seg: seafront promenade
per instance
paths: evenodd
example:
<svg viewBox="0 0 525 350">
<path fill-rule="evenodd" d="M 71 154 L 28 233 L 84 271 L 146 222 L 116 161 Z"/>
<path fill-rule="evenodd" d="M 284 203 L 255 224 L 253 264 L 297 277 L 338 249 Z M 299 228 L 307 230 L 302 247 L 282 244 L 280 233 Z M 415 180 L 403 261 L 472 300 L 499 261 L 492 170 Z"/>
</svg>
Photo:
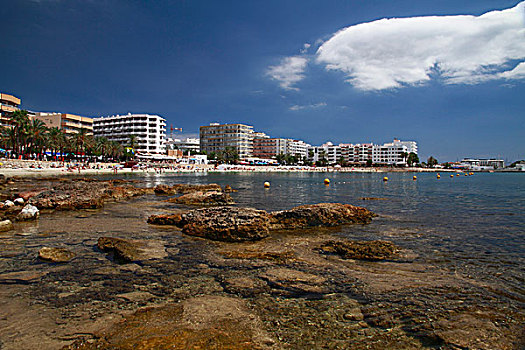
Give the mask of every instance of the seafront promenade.
<svg viewBox="0 0 525 350">
<path fill-rule="evenodd" d="M 364 167 L 319 167 L 297 166 L 259 166 L 231 165 L 223 164 L 216 166 L 213 164 L 184 164 L 162 163 L 142 163 L 136 168 L 125 168 L 119 163 L 96 163 L 64 162 L 21 160 L 0 160 L 0 174 L 7 176 L 38 176 L 77 175 L 81 174 L 86 175 L 100 175 L 146 173 L 154 174 L 175 173 L 229 172 L 322 172 L 350 172 L 365 173 L 388 172 L 444 172 L 456 170 L 421 168 Z"/>
</svg>

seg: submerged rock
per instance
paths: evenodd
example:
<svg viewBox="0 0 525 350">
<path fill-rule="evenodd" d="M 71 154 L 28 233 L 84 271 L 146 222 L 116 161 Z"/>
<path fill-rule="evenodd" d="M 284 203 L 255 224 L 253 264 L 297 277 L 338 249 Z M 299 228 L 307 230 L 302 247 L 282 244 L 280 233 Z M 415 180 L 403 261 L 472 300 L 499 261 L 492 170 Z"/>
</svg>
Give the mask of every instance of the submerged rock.
<svg viewBox="0 0 525 350">
<path fill-rule="evenodd" d="M 205 206 L 222 205 L 228 205 L 235 204 L 234 200 L 229 194 L 221 192 L 215 191 L 209 191 L 205 192 L 201 191 L 197 191 L 191 193 L 185 194 L 179 197 L 175 197 L 168 200 L 170 202 L 188 205 L 201 205 Z"/>
<path fill-rule="evenodd" d="M 222 296 L 208 296 L 195 297 L 179 302 L 153 308 L 145 308 L 125 317 L 124 321 L 115 323 L 110 327 L 105 327 L 95 338 L 91 343 L 82 340 L 78 340 L 63 349 L 233 349 L 241 350 L 256 349 L 266 349 L 277 343 L 264 330 L 263 324 L 258 317 L 242 299 Z"/>
<path fill-rule="evenodd" d="M 222 188 L 217 184 L 200 184 L 196 185 L 186 184 L 177 184 L 172 186 L 164 185 L 157 185 L 154 189 L 154 193 L 160 195 L 165 195 L 184 194 L 199 191 L 203 192 L 210 191 L 222 192 Z"/>
<path fill-rule="evenodd" d="M 34 189 L 26 191 L 18 193 L 18 195 L 19 197 L 24 199 L 26 201 L 35 196 L 47 190 L 45 189 Z"/>
<path fill-rule="evenodd" d="M 250 208 L 222 207 L 197 209 L 182 215 L 181 220 L 177 225 L 182 228 L 182 232 L 186 234 L 220 241 L 235 242 L 259 240 L 269 235 L 269 217 L 266 211 Z"/>
<path fill-rule="evenodd" d="M 227 185 L 225 186 L 223 191 L 226 193 L 238 192 L 236 191 L 238 190 L 235 190 L 229 185 Z"/>
<path fill-rule="evenodd" d="M 138 261 L 152 259 L 157 259 L 166 257 L 167 253 L 163 244 L 157 241 L 144 241 L 125 239 L 110 237 L 99 237 L 97 244 L 98 248 L 104 251 L 112 251 L 117 259 L 126 262 Z"/>
<path fill-rule="evenodd" d="M 393 243 L 386 241 L 375 240 L 373 241 L 350 241 L 346 242 L 340 241 L 329 241 L 324 243 L 321 247 L 321 251 L 327 253 L 335 253 L 346 259 L 352 259 L 376 261 L 388 259 L 394 257 L 400 249 Z"/>
<path fill-rule="evenodd" d="M 38 281 L 49 272 L 30 270 L 25 270 L 23 271 L 19 271 L 0 274 L 0 284 L 9 284 L 28 283 L 32 283 Z"/>
<path fill-rule="evenodd" d="M 118 200 L 123 200 L 131 198 L 137 196 L 148 194 L 153 194 L 154 192 L 153 188 L 141 188 L 135 187 L 131 185 L 124 186 L 111 186 L 105 190 L 104 194 L 113 199 Z"/>
<path fill-rule="evenodd" d="M 30 204 L 27 204 L 20 212 L 16 217 L 17 222 L 18 221 L 25 221 L 34 220 L 38 218 L 39 216 L 39 212 L 38 208 Z"/>
<path fill-rule="evenodd" d="M 181 224 L 182 218 L 181 214 L 162 214 L 158 215 L 152 215 L 148 218 L 147 223 L 157 225 L 169 225 L 178 226 Z"/>
<path fill-rule="evenodd" d="M 309 273 L 287 268 L 271 268 L 260 274 L 259 277 L 266 281 L 275 293 L 287 295 L 298 294 L 320 294 L 327 293 L 328 289 L 325 285 L 326 279 L 323 277 Z"/>
<path fill-rule="evenodd" d="M 153 215 L 148 219 L 148 223 L 163 225 L 173 225 L 182 228 L 182 232 L 191 235 L 221 241 L 234 242 L 259 240 L 268 236 L 270 230 L 289 229 L 298 229 L 319 226 L 334 226 L 352 223 L 368 223 L 375 214 L 364 208 L 336 203 L 321 203 L 321 204 L 301 206 L 289 210 L 270 213 L 264 211 L 251 208 L 221 207 L 192 210 L 182 215 Z"/>
<path fill-rule="evenodd" d="M 102 208 L 105 196 L 104 192 L 109 185 L 109 182 L 102 182 L 73 181 L 69 182 L 59 182 L 50 189 L 43 191 L 29 199 L 29 203 L 41 209 L 73 210 L 74 209 L 87 209 Z"/>
<path fill-rule="evenodd" d="M 2 220 L 4 221 L 0 221 L 0 232 L 4 232 L 12 230 L 14 228 L 12 223 L 11 220 Z"/>
<path fill-rule="evenodd" d="M 322 226 L 325 227 L 338 226 L 344 224 L 358 223 L 359 224 L 368 224 L 376 214 L 373 213 L 365 208 L 347 204 L 333 203 L 318 203 L 320 204 L 298 206 L 289 210 L 279 211 L 271 213 L 272 222 L 271 229 L 295 229 Z"/>
<path fill-rule="evenodd" d="M 39 250 L 38 257 L 43 260 L 54 262 L 68 262 L 75 257 L 75 254 L 64 248 L 44 247 Z"/>
</svg>

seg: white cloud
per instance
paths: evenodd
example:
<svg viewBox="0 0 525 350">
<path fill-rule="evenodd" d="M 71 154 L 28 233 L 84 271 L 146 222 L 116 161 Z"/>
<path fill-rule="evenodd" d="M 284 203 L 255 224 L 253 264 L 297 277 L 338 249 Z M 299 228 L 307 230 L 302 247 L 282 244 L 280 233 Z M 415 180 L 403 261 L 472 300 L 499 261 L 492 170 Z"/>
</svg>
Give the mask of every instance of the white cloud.
<svg viewBox="0 0 525 350">
<path fill-rule="evenodd" d="M 295 105 L 290 107 L 289 109 L 293 111 L 295 111 L 307 109 L 314 109 L 324 107 L 327 105 L 325 102 L 321 102 L 316 104 L 302 105 Z"/>
<path fill-rule="evenodd" d="M 461 15 L 455 16 L 438 16 L 384 19 L 352 26 L 343 29 L 336 33 L 317 50 L 317 62 L 326 65 L 326 69 L 342 71 L 347 77 L 347 81 L 360 90 L 379 90 L 422 84 L 434 78 L 442 79 L 445 84 L 474 84 L 493 79 L 525 79 L 525 62 L 518 63 L 525 60 L 525 1 L 512 8 L 500 11 L 494 11 L 478 16 Z"/>
<path fill-rule="evenodd" d="M 312 45 L 308 43 L 304 43 L 306 44 L 303 44 L 303 48 L 299 51 L 303 54 L 307 53 L 309 49 L 311 46 Z"/>
<path fill-rule="evenodd" d="M 304 73 L 307 64 L 307 60 L 305 57 L 295 56 L 284 58 L 279 65 L 269 67 L 267 73 L 272 79 L 279 81 L 281 87 L 287 90 L 300 90 L 293 85 L 305 78 Z"/>
</svg>

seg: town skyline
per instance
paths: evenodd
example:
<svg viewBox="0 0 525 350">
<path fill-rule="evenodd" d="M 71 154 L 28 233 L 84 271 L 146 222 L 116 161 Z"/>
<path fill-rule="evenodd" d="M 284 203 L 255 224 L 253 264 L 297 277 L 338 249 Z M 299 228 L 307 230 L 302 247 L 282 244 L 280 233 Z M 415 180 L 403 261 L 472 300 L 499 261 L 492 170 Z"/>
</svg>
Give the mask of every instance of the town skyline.
<svg viewBox="0 0 525 350">
<path fill-rule="evenodd" d="M 437 4 L 430 1 L 368 4 L 352 1 L 345 4 L 330 2 L 322 6 L 313 2 L 282 4 L 270 1 L 264 6 L 236 2 L 223 6 L 205 1 L 191 4 L 173 4 L 162 1 L 149 6 L 142 2 L 124 3 L 112 1 L 102 4 L 74 1 L 28 0 L 2 4 L 0 12 L 6 20 L 6 44 L 0 50 L 4 71 L 0 90 L 22 98 L 22 109 L 61 112 L 96 117 L 132 112 L 157 114 L 167 119 L 167 124 L 183 128 L 185 134 L 198 137 L 198 128 L 211 122 L 248 124 L 274 137 L 302 139 L 309 144 L 387 142 L 395 138 L 418 141 L 422 160 L 431 155 L 442 161 L 454 161 L 463 157 L 502 158 L 511 161 L 525 158 L 525 142 L 521 136 L 525 126 L 524 76 L 523 1 L 442 2 Z M 427 68 L 424 58 L 432 56 L 433 52 L 419 53 L 418 48 L 408 45 L 403 53 L 399 49 L 404 47 L 397 37 L 443 52 L 437 65 Z M 450 41 L 444 46 L 437 45 L 434 34 L 451 22 L 455 25 L 443 35 Z M 376 46 L 348 55 L 355 42 L 377 43 Z M 475 29 L 481 36 L 466 37 L 463 30 Z M 371 57 L 365 55 L 384 46 L 389 48 Z M 393 61 L 380 61 L 386 52 L 391 53 Z M 374 33 L 373 39 L 363 35 L 365 29 Z M 396 67 L 400 70 L 385 71 L 384 67 Z"/>
</svg>

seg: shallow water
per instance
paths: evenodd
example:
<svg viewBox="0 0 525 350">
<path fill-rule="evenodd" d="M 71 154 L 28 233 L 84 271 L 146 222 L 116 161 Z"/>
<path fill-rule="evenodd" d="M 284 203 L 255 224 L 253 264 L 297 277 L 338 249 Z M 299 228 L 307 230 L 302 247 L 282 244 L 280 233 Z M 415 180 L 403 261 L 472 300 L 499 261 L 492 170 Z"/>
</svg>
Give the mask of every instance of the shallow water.
<svg viewBox="0 0 525 350">
<path fill-rule="evenodd" d="M 43 348 L 58 348 L 82 336 L 89 337 L 138 307 L 187 300 L 203 295 L 240 297 L 261 322 L 261 327 L 274 341 L 274 348 L 407 348 L 464 346 L 461 337 L 469 341 L 467 348 L 517 348 L 523 327 L 525 299 L 525 178 L 524 174 L 480 174 L 450 178 L 446 173 L 438 180 L 435 174 L 418 173 L 416 182 L 409 173 L 390 173 L 388 182 L 381 181 L 385 174 L 320 173 L 211 173 L 203 174 L 136 175 L 128 178 L 140 180 L 139 186 L 182 183 L 230 185 L 239 191 L 232 194 L 239 206 L 248 206 L 270 211 L 288 209 L 298 205 L 326 202 L 338 202 L 364 206 L 380 215 L 368 225 L 356 225 L 291 234 L 283 233 L 257 243 L 231 244 L 191 238 L 169 228 L 146 225 L 148 215 L 181 209 L 155 196 L 147 196 L 120 203 L 108 203 L 103 209 L 46 213 L 35 223 L 19 224 L 9 233 L 0 234 L 0 274 L 25 271 L 43 274 L 39 278 L 4 281 L 0 286 L 0 348 L 25 348 L 38 344 Z M 365 240 L 380 239 L 394 242 L 409 253 L 406 261 L 377 263 L 345 261 L 319 255 L 314 248 L 331 237 Z M 162 242 L 168 254 L 167 258 L 130 264 L 116 264 L 109 255 L 94 248 L 99 237 L 104 235 Z M 42 246 L 64 246 L 78 255 L 71 263 L 60 265 L 42 262 L 35 257 Z M 275 261 L 264 259 L 227 259 L 224 252 L 244 253 L 252 251 L 285 253 L 293 257 Z M 487 328 L 486 333 L 463 337 L 440 330 L 437 339 L 433 331 L 441 328 Z M 288 280 L 280 275 L 291 271 L 300 272 L 325 281 L 297 283 L 297 276 Z M 357 307 L 360 316 L 355 319 L 346 315 Z M 142 293 L 138 298 L 121 296 L 138 291 Z M 386 200 L 362 200 L 361 197 L 378 197 Z M 480 315 L 481 324 L 476 324 L 472 315 Z M 331 178 L 329 187 L 322 184 L 325 177 Z M 272 183 L 270 189 L 262 188 L 265 181 Z M 251 282 L 238 285 L 240 278 Z M 511 333 L 515 338 L 506 342 Z M 273 280 L 276 274 L 283 280 Z"/>
</svg>

